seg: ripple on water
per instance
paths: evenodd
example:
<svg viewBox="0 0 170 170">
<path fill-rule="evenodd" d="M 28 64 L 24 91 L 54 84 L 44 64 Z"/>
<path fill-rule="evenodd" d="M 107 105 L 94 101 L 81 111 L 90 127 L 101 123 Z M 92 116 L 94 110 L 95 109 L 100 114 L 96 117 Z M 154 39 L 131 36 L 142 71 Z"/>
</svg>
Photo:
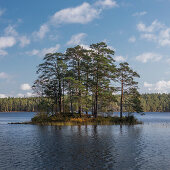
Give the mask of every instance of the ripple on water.
<svg viewBox="0 0 170 170">
<path fill-rule="evenodd" d="M 132 170 L 143 169 L 141 170 L 150 169 L 169 169 L 170 165 L 170 155 L 169 157 L 170 149 L 169 145 L 170 137 L 170 123 L 167 119 L 168 114 L 164 120 L 152 122 L 148 118 L 143 125 L 131 126 L 120 126 L 116 125 L 112 126 L 61 126 L 63 127 L 54 126 L 18 125 L 1 124 L 4 121 L 0 120 L 0 144 L 1 144 L 0 151 L 1 151 L 0 158 L 0 169 L 119 169 Z M 25 115 L 23 119 L 27 119 Z"/>
</svg>

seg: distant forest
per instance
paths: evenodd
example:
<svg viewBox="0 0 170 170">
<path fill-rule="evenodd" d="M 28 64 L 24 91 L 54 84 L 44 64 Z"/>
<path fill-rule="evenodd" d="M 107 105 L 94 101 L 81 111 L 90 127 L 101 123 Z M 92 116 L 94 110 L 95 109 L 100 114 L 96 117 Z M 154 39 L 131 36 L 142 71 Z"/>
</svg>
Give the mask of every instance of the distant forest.
<svg viewBox="0 0 170 170">
<path fill-rule="evenodd" d="M 42 98 L 35 97 L 32 97 L 28 98 L 0 98 L 0 112 L 7 112 L 18 111 L 35 112 L 39 111 L 42 107 Z M 143 108 L 144 112 L 170 112 L 170 94 L 142 94 L 141 97 L 141 101 Z M 108 110 L 117 111 L 119 111 L 119 102 L 114 101 L 112 102 L 111 102 Z M 67 106 L 67 101 L 65 104 L 66 109 L 67 108 L 70 106 Z M 116 99 L 120 98 L 118 97 L 120 96 L 116 96 Z M 118 99 L 117 101 L 119 101 Z"/>
</svg>

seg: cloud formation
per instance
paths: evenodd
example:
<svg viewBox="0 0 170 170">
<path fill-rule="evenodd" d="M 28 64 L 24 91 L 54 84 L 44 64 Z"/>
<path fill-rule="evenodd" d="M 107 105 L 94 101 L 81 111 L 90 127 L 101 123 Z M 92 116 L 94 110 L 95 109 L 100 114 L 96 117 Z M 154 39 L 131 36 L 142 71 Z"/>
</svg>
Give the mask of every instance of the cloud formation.
<svg viewBox="0 0 170 170">
<path fill-rule="evenodd" d="M 136 40 L 135 36 L 131 36 L 133 37 L 130 37 L 128 41 L 132 43 L 136 42 Z"/>
<path fill-rule="evenodd" d="M 147 12 L 145 11 L 141 11 L 143 12 L 137 12 L 132 15 L 133 16 L 143 16 L 147 14 Z"/>
<path fill-rule="evenodd" d="M 0 72 L 0 79 L 8 79 L 9 77 L 9 75 L 8 74 L 4 72 Z"/>
<path fill-rule="evenodd" d="M 79 33 L 74 35 L 73 35 L 69 41 L 68 40 L 67 45 L 75 45 L 82 44 L 83 39 L 88 35 L 84 33 Z"/>
<path fill-rule="evenodd" d="M 118 5 L 116 1 L 112 0 L 100 0 L 96 2 L 95 5 L 98 6 L 99 6 L 103 8 L 111 8 L 119 6 Z"/>
<path fill-rule="evenodd" d="M 152 25 L 147 26 L 143 23 L 142 22 L 137 25 L 137 27 L 138 31 L 145 32 L 151 32 L 149 33 L 154 32 L 160 30 L 161 28 L 165 28 L 163 27 L 165 26 L 156 20 L 155 20 L 150 24 Z"/>
<path fill-rule="evenodd" d="M 1 56 L 5 56 L 9 53 L 7 51 L 0 49 L 0 58 Z"/>
<path fill-rule="evenodd" d="M 152 84 L 145 82 L 144 83 L 144 87 L 148 89 L 150 92 L 155 93 L 170 93 L 170 81 L 166 81 L 162 80 L 155 83 L 156 84 Z"/>
<path fill-rule="evenodd" d="M 4 29 L 4 33 L 5 35 L 4 37 L 0 37 L 1 38 L 0 41 L 1 39 L 0 44 L 0 49 L 5 48 L 11 47 L 15 45 L 18 41 L 20 47 L 25 47 L 25 46 L 30 44 L 30 40 L 27 36 L 23 35 L 19 35 L 19 33 L 15 30 L 15 26 L 10 25 L 8 26 Z"/>
<path fill-rule="evenodd" d="M 154 53 L 150 52 L 146 53 L 144 53 L 140 55 L 136 56 L 136 60 L 142 62 L 142 63 L 146 63 L 150 61 L 151 62 L 156 62 L 161 60 L 162 58 L 163 57 L 159 54 Z"/>
<path fill-rule="evenodd" d="M 156 20 L 154 21 L 148 26 L 147 27 L 144 23 L 140 23 L 137 25 L 137 29 L 141 34 L 141 38 L 150 41 L 157 43 L 160 46 L 170 46 L 170 27 L 168 27 L 165 25 L 161 23 Z"/>
<path fill-rule="evenodd" d="M 126 61 L 126 58 L 122 56 L 118 56 L 114 57 L 114 60 L 117 62 L 122 62 Z"/>
<path fill-rule="evenodd" d="M 4 14 L 5 10 L 6 9 L 0 9 L 0 16 L 2 16 Z"/>
<path fill-rule="evenodd" d="M 5 37 L 0 37 L 0 49 L 2 49 L 14 46 L 16 43 L 16 41 L 14 37 L 10 36 L 3 36 Z"/>
<path fill-rule="evenodd" d="M 43 57 L 47 54 L 50 53 L 54 53 L 58 51 L 60 47 L 59 43 L 58 45 L 57 43 L 56 46 L 48 48 L 40 49 L 42 50 L 34 49 L 31 51 L 26 52 L 27 55 L 34 56 L 35 55 L 36 56 Z"/>
<path fill-rule="evenodd" d="M 4 94 L 0 94 L 0 98 L 7 98 L 8 96 Z"/>
<path fill-rule="evenodd" d="M 25 97 L 33 97 L 34 95 L 32 93 L 28 92 L 24 94 L 23 93 L 19 93 L 18 92 L 17 97 L 22 97 L 20 98 Z"/>
<path fill-rule="evenodd" d="M 33 36 L 36 38 L 43 39 L 45 37 L 46 33 L 50 32 L 49 31 L 49 28 L 47 24 L 43 24 L 43 26 L 42 24 L 39 30 L 39 31 L 33 33 Z"/>
<path fill-rule="evenodd" d="M 118 6 L 115 0 L 100 0 L 93 4 L 92 4 L 85 2 L 78 6 L 74 7 L 66 8 L 61 10 L 54 13 L 47 22 L 41 25 L 39 31 L 34 32 L 33 35 L 40 38 L 42 40 L 49 31 L 51 26 L 57 26 L 65 24 L 86 24 L 92 21 L 97 18 L 99 18 L 101 12 L 106 8 L 111 8 L 116 7 Z"/>
<path fill-rule="evenodd" d="M 21 84 L 21 87 L 20 85 L 21 90 L 25 91 L 30 90 L 31 90 L 31 86 L 29 84 L 25 83 L 26 84 Z"/>
<path fill-rule="evenodd" d="M 29 39 L 25 36 L 20 36 L 19 39 L 19 43 L 20 47 L 25 47 L 25 46 L 30 44 L 30 39 Z"/>
<path fill-rule="evenodd" d="M 85 24 L 91 21 L 99 16 L 100 11 L 99 11 L 93 7 L 93 6 L 86 2 L 85 2 L 79 6 L 71 8 L 67 8 L 59 11 L 54 14 L 51 18 L 50 22 L 53 24 L 59 24 L 70 23 L 74 23 Z"/>
</svg>

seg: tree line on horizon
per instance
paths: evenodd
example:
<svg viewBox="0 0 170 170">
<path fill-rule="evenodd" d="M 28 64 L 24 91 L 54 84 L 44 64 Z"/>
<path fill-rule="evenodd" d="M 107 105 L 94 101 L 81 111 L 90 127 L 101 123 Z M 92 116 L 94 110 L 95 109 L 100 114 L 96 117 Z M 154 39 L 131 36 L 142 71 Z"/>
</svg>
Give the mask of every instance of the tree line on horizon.
<svg viewBox="0 0 170 170">
<path fill-rule="evenodd" d="M 0 112 L 15 112 L 19 111 L 30 112 L 37 112 L 42 109 L 43 110 L 44 110 L 43 106 L 46 108 L 50 107 L 48 106 L 44 106 L 43 102 L 47 104 L 48 103 L 49 105 L 49 99 L 45 98 L 42 100 L 43 99 L 38 97 L 18 98 L 10 97 L 8 98 L 0 98 Z M 145 112 L 170 112 L 170 102 L 169 104 L 170 98 L 170 94 L 165 94 L 153 93 L 151 94 L 141 94 L 140 98 L 144 113 Z M 120 106 L 119 98 L 120 100 L 120 95 L 115 95 L 115 100 L 111 102 L 110 101 L 109 107 L 104 110 L 105 111 L 110 109 L 113 112 L 119 112 L 120 110 L 119 104 Z M 67 101 L 66 100 L 65 106 L 66 111 L 69 107 L 69 105 Z M 125 108 L 124 111 L 126 112 Z"/>
</svg>

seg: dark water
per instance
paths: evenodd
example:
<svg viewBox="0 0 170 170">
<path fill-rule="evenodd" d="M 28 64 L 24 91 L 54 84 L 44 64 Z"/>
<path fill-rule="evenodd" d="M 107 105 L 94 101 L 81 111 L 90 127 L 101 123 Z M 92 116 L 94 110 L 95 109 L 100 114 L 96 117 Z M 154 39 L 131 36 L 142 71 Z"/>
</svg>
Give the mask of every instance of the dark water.
<svg viewBox="0 0 170 170">
<path fill-rule="evenodd" d="M 6 123 L 10 122 L 27 121 L 32 117 L 34 113 L 0 113 L 0 170 L 7 169 L 69 169 L 67 170 L 76 169 L 74 170 L 83 169 L 107 169 L 130 170 L 136 170 L 140 169 L 145 170 L 150 170 L 155 169 L 166 170 L 170 170 L 170 113 L 148 113 L 144 116 L 137 116 L 144 121 L 144 125 L 128 126 L 120 126 L 116 125 L 104 126 L 64 126 L 60 127 L 56 126 L 19 125 L 11 125 Z"/>
</svg>

